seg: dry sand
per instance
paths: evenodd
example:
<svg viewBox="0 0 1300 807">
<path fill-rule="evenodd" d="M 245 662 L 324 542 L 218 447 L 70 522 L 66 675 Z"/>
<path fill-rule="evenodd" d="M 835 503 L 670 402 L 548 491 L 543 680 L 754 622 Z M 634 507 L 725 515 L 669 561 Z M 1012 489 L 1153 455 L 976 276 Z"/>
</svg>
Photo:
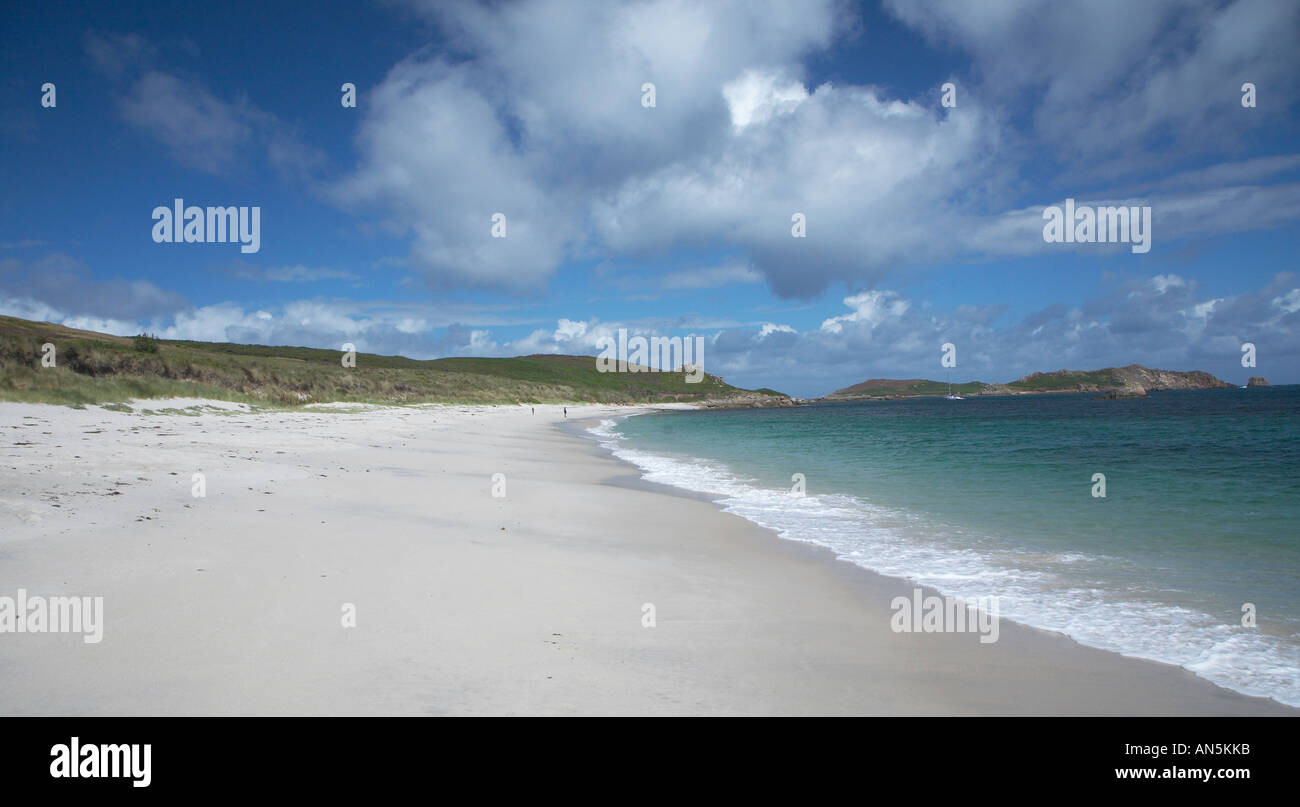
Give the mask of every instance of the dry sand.
<svg viewBox="0 0 1300 807">
<path fill-rule="evenodd" d="M 104 596 L 104 640 L 88 645 L 79 635 L 0 633 L 0 715 L 433 714 L 1297 714 L 1275 702 L 1232 693 L 1176 668 L 1083 647 L 1066 638 L 1002 622 L 999 641 L 982 645 L 975 634 L 896 634 L 889 629 L 890 600 L 913 586 L 835 561 L 829 553 L 788 541 L 700 500 L 622 482 L 634 471 L 563 428 L 560 407 L 338 407 L 292 412 L 250 412 L 223 403 L 185 415 L 140 412 L 200 405 L 202 401 L 142 402 L 135 413 L 0 402 L 0 596 Z M 570 405 L 569 420 L 627 410 Z M 191 496 L 195 472 L 206 476 L 206 497 Z M 505 474 L 505 498 L 491 495 L 496 473 Z M 642 626 L 645 603 L 655 605 L 656 626 Z M 355 605 L 356 627 L 342 626 L 345 604 Z"/>
</svg>

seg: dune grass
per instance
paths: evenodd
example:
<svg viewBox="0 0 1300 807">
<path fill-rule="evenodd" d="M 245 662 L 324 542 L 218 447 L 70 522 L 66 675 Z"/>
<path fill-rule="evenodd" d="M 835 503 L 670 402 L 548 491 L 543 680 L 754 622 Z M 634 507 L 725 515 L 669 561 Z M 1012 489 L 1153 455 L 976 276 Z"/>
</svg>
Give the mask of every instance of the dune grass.
<svg viewBox="0 0 1300 807">
<path fill-rule="evenodd" d="M 761 395 L 729 385 L 709 374 L 700 383 L 687 383 L 682 372 L 598 373 L 593 357 L 545 355 L 510 358 L 450 358 L 424 361 L 401 357 L 357 353 L 355 367 L 342 367 L 340 350 L 164 340 L 148 337 L 120 337 L 0 316 L 0 400 L 78 405 L 119 402 L 140 398 L 191 397 L 270 406 L 296 406 L 308 403 L 351 402 L 362 404 L 439 403 L 484 404 L 598 402 L 602 403 L 687 402 Z M 44 344 L 54 345 L 54 367 L 43 366 Z"/>
</svg>

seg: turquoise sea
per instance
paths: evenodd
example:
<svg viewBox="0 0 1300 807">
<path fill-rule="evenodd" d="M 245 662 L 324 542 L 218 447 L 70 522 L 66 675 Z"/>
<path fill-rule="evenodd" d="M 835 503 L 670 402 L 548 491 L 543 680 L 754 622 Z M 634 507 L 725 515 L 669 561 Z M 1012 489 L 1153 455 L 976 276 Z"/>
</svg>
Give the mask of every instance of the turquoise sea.
<svg viewBox="0 0 1300 807">
<path fill-rule="evenodd" d="M 606 421 L 591 431 L 607 448 L 640 468 L 646 479 L 712 495 L 724 509 L 779 531 L 784 538 L 826 546 L 844 560 L 964 597 L 999 596 L 1002 617 L 1067 634 L 1081 643 L 1178 665 L 1221 685 L 1300 707 L 1300 385 L 1262 389 L 1154 393 L 1144 399 L 1102 401 L 1084 395 L 825 403 L 792 408 L 660 412 Z M 1095 496 L 1094 474 L 1105 476 L 1105 497 Z M 795 474 L 803 474 L 806 495 L 793 494 Z M 1242 626 L 1245 611 L 1254 611 L 1255 627 Z"/>
</svg>

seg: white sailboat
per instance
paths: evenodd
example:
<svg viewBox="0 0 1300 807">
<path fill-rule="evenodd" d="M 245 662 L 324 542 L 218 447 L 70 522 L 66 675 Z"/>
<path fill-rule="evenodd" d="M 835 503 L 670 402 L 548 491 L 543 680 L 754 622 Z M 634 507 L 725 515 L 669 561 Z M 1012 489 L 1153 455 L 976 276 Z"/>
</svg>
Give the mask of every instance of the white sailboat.
<svg viewBox="0 0 1300 807">
<path fill-rule="evenodd" d="M 945 399 L 950 400 L 964 400 L 964 398 L 958 395 L 954 395 L 952 391 L 951 379 L 950 378 L 950 372 L 948 378 L 948 384 L 949 388 L 948 393 L 945 397 Z"/>
</svg>

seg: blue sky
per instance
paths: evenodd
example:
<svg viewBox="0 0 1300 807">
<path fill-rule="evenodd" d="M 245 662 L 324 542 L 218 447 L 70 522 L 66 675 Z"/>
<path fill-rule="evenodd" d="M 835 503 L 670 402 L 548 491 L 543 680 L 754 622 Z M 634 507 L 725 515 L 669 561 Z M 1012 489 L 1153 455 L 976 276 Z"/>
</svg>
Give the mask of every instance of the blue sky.
<svg viewBox="0 0 1300 807">
<path fill-rule="evenodd" d="M 0 13 L 0 313 L 125 334 L 147 330 L 167 337 L 357 349 L 419 357 L 597 352 L 597 339 L 615 332 L 706 336 L 705 369 L 734 383 L 814 396 L 872 377 L 942 377 L 941 344 L 958 346 L 953 380 L 1009 381 L 1031 371 L 1129 364 L 1208 370 L 1238 383 L 1258 373 L 1277 383 L 1300 383 L 1299 107 L 1300 4 L 1267 0 L 1055 3 L 1042 0 L 831 2 L 390 3 L 76 4 L 8 3 Z M 1065 201 L 1152 208 L 1151 251 L 1135 255 L 1127 245 L 1045 243 L 1042 210 Z M 192 204 L 260 206 L 261 250 L 243 255 L 237 244 L 154 243 L 152 210 L 179 197 Z M 1242 343 L 1256 344 L 1258 367 L 1241 367 Z M 340 105 L 342 83 L 357 85 L 357 108 Z M 491 215 L 506 214 L 507 237 L 491 238 Z M 807 237 L 791 237 L 792 214 L 805 214 Z M 56 85 L 56 107 L 41 106 L 43 83 Z M 1241 105 L 1244 82 L 1256 85 L 1256 107 Z M 956 107 L 941 105 L 943 83 L 956 87 Z M 644 83 L 655 84 L 655 106 L 642 105 Z"/>
</svg>

